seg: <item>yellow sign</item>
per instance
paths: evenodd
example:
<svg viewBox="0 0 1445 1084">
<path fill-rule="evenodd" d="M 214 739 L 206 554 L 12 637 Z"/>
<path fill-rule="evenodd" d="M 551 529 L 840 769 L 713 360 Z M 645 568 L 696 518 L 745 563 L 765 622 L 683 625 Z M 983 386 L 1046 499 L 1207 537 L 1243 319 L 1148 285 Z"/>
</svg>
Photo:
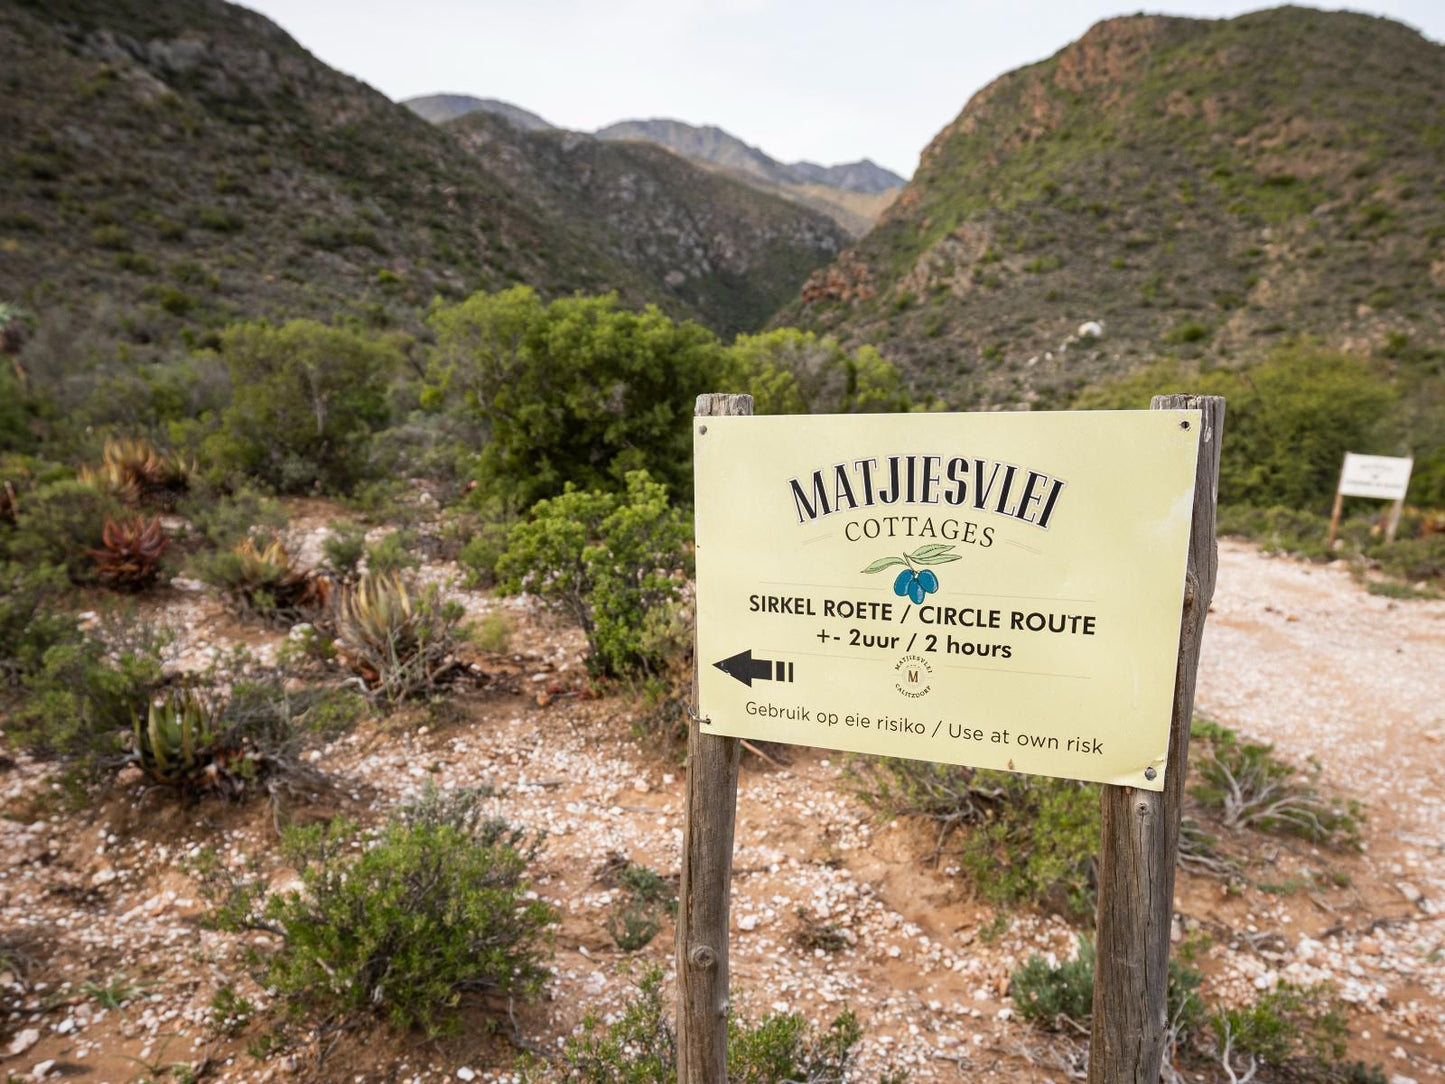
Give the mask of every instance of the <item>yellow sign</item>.
<svg viewBox="0 0 1445 1084">
<path fill-rule="evenodd" d="M 1198 411 L 715 417 L 694 419 L 700 712 L 706 730 L 719 734 L 1162 789 L 1177 655 L 1200 422 Z"/>
</svg>

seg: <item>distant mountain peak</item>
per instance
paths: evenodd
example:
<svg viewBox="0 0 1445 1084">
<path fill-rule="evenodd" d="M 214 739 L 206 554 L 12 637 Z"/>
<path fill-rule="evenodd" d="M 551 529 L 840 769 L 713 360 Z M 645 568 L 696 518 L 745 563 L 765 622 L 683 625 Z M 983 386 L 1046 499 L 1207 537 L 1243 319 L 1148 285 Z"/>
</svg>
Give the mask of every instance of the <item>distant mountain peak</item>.
<svg viewBox="0 0 1445 1084">
<path fill-rule="evenodd" d="M 506 101 L 460 94 L 444 94 L 440 93 L 406 99 L 400 103 L 425 120 L 437 124 L 477 111 L 484 111 L 501 117 L 523 131 L 554 130 L 556 126 L 534 113 Z"/>
<path fill-rule="evenodd" d="M 671 118 L 651 118 L 621 121 L 599 130 L 595 135 L 604 140 L 638 140 L 657 143 L 677 153 L 721 167 L 760 177 L 774 184 L 789 185 L 819 184 L 849 192 L 876 194 L 904 186 L 905 179 L 867 159 L 830 166 L 804 161 L 784 164 L 716 125 L 694 125 Z"/>
</svg>

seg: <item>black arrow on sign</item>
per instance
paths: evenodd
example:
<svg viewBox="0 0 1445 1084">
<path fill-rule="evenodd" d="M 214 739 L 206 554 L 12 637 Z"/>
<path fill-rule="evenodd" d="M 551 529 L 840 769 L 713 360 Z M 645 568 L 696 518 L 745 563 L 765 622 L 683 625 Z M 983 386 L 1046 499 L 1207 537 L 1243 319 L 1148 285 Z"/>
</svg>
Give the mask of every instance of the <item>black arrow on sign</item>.
<svg viewBox="0 0 1445 1084">
<path fill-rule="evenodd" d="M 751 649 L 747 649 L 733 656 L 713 664 L 718 669 L 750 687 L 755 680 L 793 681 L 793 663 L 752 658 Z"/>
</svg>

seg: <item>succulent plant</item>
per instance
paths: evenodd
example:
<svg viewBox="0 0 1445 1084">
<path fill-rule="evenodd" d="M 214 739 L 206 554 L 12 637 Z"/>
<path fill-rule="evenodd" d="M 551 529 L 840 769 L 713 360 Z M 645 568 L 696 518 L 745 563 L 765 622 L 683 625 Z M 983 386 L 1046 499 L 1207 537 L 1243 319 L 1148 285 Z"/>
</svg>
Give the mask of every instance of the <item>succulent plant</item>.
<svg viewBox="0 0 1445 1084">
<path fill-rule="evenodd" d="M 250 612 L 270 619 L 287 623 L 312 618 L 327 609 L 331 595 L 331 580 L 324 575 L 295 568 L 283 542 L 279 537 L 260 543 L 253 537 L 247 537 L 229 551 L 208 562 L 204 572 L 205 578 L 228 593 Z"/>
<path fill-rule="evenodd" d="M 257 764 L 241 741 L 228 741 L 219 723 L 220 713 L 194 689 L 179 689 L 150 704 L 144 723 L 138 716 L 133 718 L 133 746 L 129 759 L 150 779 L 157 784 L 195 791 L 213 791 L 233 796 L 244 788 L 246 781 L 256 775 Z"/>
<path fill-rule="evenodd" d="M 337 614 L 338 655 L 374 689 L 390 703 L 433 689 L 462 668 L 456 657 L 457 625 L 463 611 L 457 603 L 443 601 L 435 586 L 418 590 L 398 573 L 368 574 L 342 595 Z"/>
<path fill-rule="evenodd" d="M 100 579 L 112 586 L 133 590 L 142 588 L 152 583 L 158 574 L 161 559 L 170 544 L 157 515 L 149 520 L 139 517 L 119 522 L 107 518 L 103 531 L 103 548 L 85 551 L 96 561 Z"/>
<path fill-rule="evenodd" d="M 129 507 L 155 505 L 165 508 L 173 506 L 178 495 L 186 489 L 196 466 L 176 456 L 163 453 L 147 440 L 142 438 L 133 440 L 106 440 L 101 463 L 95 467 L 81 467 L 76 474 L 79 481 L 110 493 Z"/>
</svg>

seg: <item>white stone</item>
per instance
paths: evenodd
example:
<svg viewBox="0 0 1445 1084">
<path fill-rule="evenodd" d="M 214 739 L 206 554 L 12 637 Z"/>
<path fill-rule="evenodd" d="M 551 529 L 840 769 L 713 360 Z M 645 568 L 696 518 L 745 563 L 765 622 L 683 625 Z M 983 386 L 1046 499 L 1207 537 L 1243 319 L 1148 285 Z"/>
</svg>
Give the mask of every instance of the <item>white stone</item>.
<svg viewBox="0 0 1445 1084">
<path fill-rule="evenodd" d="M 467 1082 L 473 1081 L 476 1077 L 476 1073 L 469 1067 L 462 1067 L 457 1070 L 457 1077 L 461 1080 Z"/>
<path fill-rule="evenodd" d="M 24 1029 L 14 1036 L 7 1050 L 7 1056 L 16 1056 L 27 1050 L 40 1040 L 41 1034 L 38 1029 Z"/>
</svg>

